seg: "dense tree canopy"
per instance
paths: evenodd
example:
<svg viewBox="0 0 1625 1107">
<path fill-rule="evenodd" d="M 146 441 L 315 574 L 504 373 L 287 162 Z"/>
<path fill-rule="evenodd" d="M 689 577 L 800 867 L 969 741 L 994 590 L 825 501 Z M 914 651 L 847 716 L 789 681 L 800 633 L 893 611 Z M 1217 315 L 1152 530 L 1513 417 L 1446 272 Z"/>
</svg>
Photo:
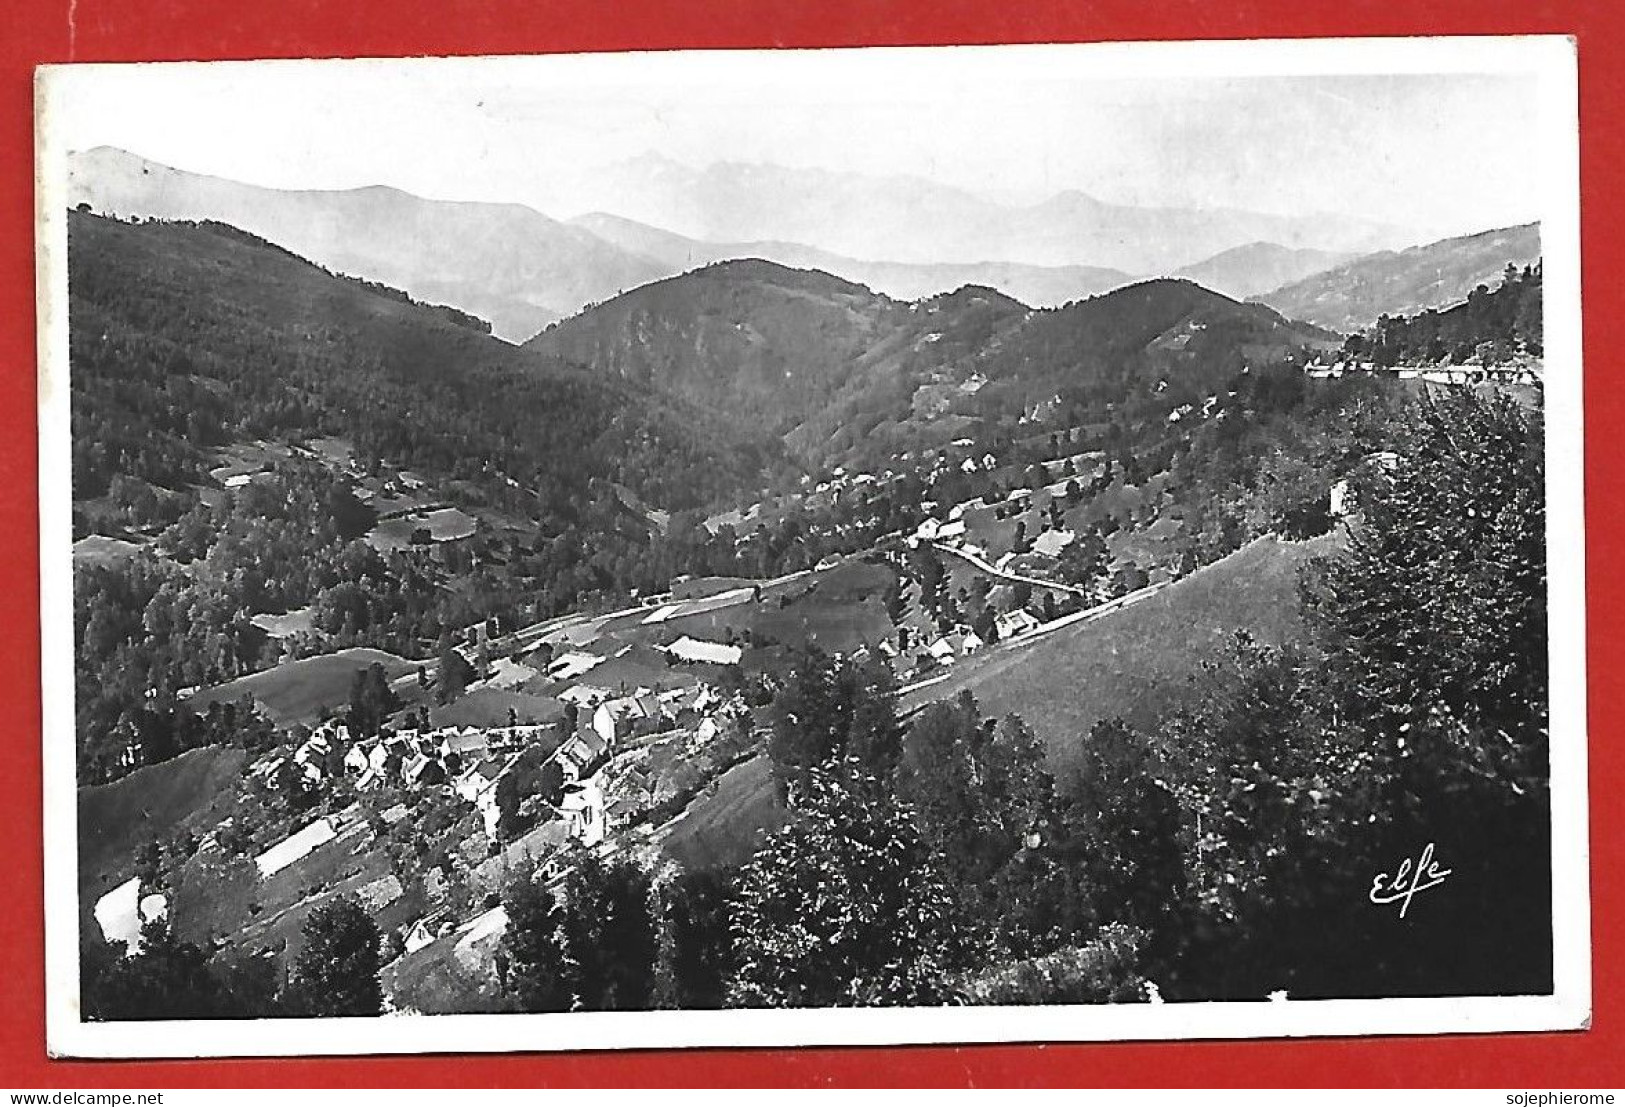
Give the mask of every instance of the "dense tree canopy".
<svg viewBox="0 0 1625 1107">
<path fill-rule="evenodd" d="M 738 958 L 729 1001 L 743 1006 L 826 1006 L 931 1004 L 951 998 L 951 976 L 963 958 L 963 940 L 955 921 L 952 895 L 906 804 L 879 801 L 880 791 L 855 764 L 831 764 L 810 770 L 794 822 L 773 836 L 744 868 L 730 917 Z"/>
<path fill-rule="evenodd" d="M 308 1016 L 367 1016 L 381 1013 L 383 1000 L 379 977 L 381 936 L 378 927 L 357 900 L 350 897 L 341 897 L 312 910 L 302 927 L 303 944 L 289 971 L 287 1003 L 292 1013 Z"/>
</svg>

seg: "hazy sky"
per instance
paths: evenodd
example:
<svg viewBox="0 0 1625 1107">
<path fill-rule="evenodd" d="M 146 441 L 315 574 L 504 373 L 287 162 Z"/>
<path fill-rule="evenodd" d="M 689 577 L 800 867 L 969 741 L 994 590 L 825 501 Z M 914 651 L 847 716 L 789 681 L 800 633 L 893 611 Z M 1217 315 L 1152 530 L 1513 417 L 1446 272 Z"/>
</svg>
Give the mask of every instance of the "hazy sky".
<svg viewBox="0 0 1625 1107">
<path fill-rule="evenodd" d="M 81 67 L 52 102 L 64 149 L 114 145 L 174 167 L 275 187 L 330 188 L 385 183 L 433 198 L 519 201 L 560 217 L 614 206 L 592 188 L 594 167 L 652 152 L 698 168 L 715 161 L 750 161 L 925 178 L 1023 202 L 1075 187 L 1108 201 L 1230 207 L 1298 214 L 1322 212 L 1381 219 L 1441 236 L 1538 218 L 1535 77 L 1481 69 L 1472 54 L 1448 59 L 1457 72 L 1417 71 L 1418 58 L 1372 46 L 1349 63 L 1294 57 L 1260 64 L 1234 47 L 1208 53 L 1053 48 L 628 55 L 394 63 L 344 62 Z"/>
</svg>

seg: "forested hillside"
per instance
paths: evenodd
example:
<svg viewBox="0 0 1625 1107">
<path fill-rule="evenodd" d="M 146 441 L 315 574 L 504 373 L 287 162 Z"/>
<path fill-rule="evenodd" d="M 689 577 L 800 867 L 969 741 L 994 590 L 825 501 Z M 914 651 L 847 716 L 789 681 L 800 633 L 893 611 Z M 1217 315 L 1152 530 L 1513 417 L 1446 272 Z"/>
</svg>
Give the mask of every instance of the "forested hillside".
<svg viewBox="0 0 1625 1107">
<path fill-rule="evenodd" d="M 76 534 L 101 536 L 75 564 L 76 708 L 81 783 L 134 777 L 89 796 L 95 882 L 163 892 L 173 913 L 132 957 L 87 929 L 84 1008 L 94 1017 L 315 1015 L 658 1007 L 1092 1002 L 1533 991 L 1550 986 L 1541 415 L 1504 396 L 1363 372 L 1323 380 L 1304 367 L 1338 337 L 1181 280 L 1156 280 L 1046 312 L 980 286 L 903 304 L 821 273 L 731 262 L 617 298 L 515 349 L 460 313 L 340 277 L 222 225 L 127 224 L 76 214 L 70 244 Z M 1451 310 L 1387 323 L 1375 336 L 1389 351 L 1538 348 L 1540 272 L 1529 268 Z M 1415 926 L 1362 900 L 1371 877 L 1433 840 L 1464 891 Z M 168 820 L 142 814 L 138 795 L 214 774 L 215 757 L 175 755 L 199 745 L 235 747 L 209 797 Z M 596 835 L 541 763 L 571 747 L 572 803 L 596 807 Z M 331 836 L 282 868 L 265 859 L 312 827 Z M 461 756 L 470 734 L 504 759 Z"/>
<path fill-rule="evenodd" d="M 1032 406 L 1056 401 L 1097 413 L 1109 406 L 1143 401 L 1166 412 L 1249 366 L 1271 364 L 1335 344 L 1335 335 L 1290 321 L 1263 305 L 1243 304 L 1184 280 L 1151 280 L 1052 310 L 1034 310 L 992 289 L 973 286 L 905 305 L 823 274 L 756 261 L 726 262 L 636 290 L 548 329 L 528 346 L 676 394 L 728 418 L 774 430 L 809 467 L 879 465 L 888 457 L 944 444 L 966 432 L 1000 433 Z"/>
<path fill-rule="evenodd" d="M 819 271 L 793 269 L 760 260 L 726 261 L 637 289 L 544 331 L 526 346 L 601 373 L 659 388 L 736 419 L 783 434 L 818 409 L 845 384 L 862 355 L 906 323 L 905 306 Z"/>
<path fill-rule="evenodd" d="M 1250 366 L 1282 361 L 1304 348 L 1331 346 L 1336 337 L 1320 329 L 1291 321 L 1264 305 L 1240 303 L 1188 280 L 1160 280 L 1143 282 L 1049 312 L 1035 313 L 1020 330 L 982 354 L 976 365 L 991 379 L 1020 386 L 1025 393 L 1040 398 L 1046 389 L 1064 390 L 1069 397 L 1112 396 L 1166 376 L 1169 385 L 1186 384 L 1198 388 Z"/>
<path fill-rule="evenodd" d="M 456 478 L 498 474 L 561 504 L 580 499 L 594 476 L 626 483 L 651 502 L 672 507 L 693 506 L 759 471 L 762 454 L 740 446 L 736 429 L 622 379 L 583 372 L 491 339 L 444 309 L 426 308 L 379 287 L 332 276 L 291 254 L 224 225 L 128 224 L 76 213 L 70 223 L 76 498 L 100 496 L 114 472 L 173 488 L 200 479 L 203 449 L 245 437 L 342 435 L 366 455 Z"/>
<path fill-rule="evenodd" d="M 308 612 L 306 649 L 364 644 L 425 657 L 453 627 L 516 609 L 547 613 L 671 577 L 670 555 L 653 553 L 648 525 L 630 517 L 613 490 L 620 484 L 653 505 L 682 509 L 761 480 L 777 447 L 629 381 L 585 374 L 495 340 L 452 311 L 415 304 L 399 293 L 335 276 L 239 231 L 219 225 L 127 224 L 74 212 L 69 226 L 75 538 L 96 532 L 131 539 L 142 548 L 134 556 L 78 565 L 75 592 L 81 762 L 91 777 L 114 770 L 127 744 L 155 758 L 214 738 L 221 722 L 173 710 L 178 691 L 227 680 L 276 659 L 278 646 L 248 621 L 258 613 Z M 365 541 L 380 509 L 358 501 L 359 484 L 385 467 L 411 469 L 458 493 L 462 506 L 481 513 L 490 535 L 479 548 L 417 546 L 392 552 Z M 243 486 L 222 491 L 215 478 L 225 452 L 258 441 Z M 332 437 L 353 445 L 354 457 L 341 463 L 300 445 Z"/>
<path fill-rule="evenodd" d="M 1519 358 L 1540 357 L 1543 352 L 1543 309 L 1542 270 L 1539 264 L 1519 269 L 1509 264 L 1494 289 L 1481 283 L 1461 303 L 1442 310 L 1426 310 L 1413 315 L 1380 318 L 1372 328 L 1348 337 L 1343 350 L 1352 358 L 1371 361 L 1380 366 L 1475 362 L 1491 366 Z"/>
<path fill-rule="evenodd" d="M 431 200 L 389 187 L 289 190 L 259 187 L 227 179 L 179 170 L 107 146 L 69 156 L 69 202 L 112 217 L 224 222 L 270 240 L 337 272 L 387 283 L 419 298 L 454 304 L 487 320 L 497 335 L 513 343 L 525 340 L 551 321 L 576 311 L 583 305 L 668 273 L 654 261 L 520 204 Z"/>
</svg>

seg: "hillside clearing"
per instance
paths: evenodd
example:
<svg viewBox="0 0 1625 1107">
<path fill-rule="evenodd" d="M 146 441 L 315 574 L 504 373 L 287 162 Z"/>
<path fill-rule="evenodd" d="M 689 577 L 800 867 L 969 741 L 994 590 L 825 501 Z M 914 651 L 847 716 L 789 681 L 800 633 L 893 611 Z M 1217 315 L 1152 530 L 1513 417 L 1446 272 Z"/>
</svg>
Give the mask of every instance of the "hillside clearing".
<svg viewBox="0 0 1625 1107">
<path fill-rule="evenodd" d="M 1265 536 L 1135 605 L 1026 644 L 1020 640 L 960 664 L 946 679 L 903 697 L 904 712 L 969 691 L 975 695 L 985 716 L 1020 715 L 1047 746 L 1054 769 L 1063 772 L 1070 767 L 1077 743 L 1101 720 L 1119 716 L 1137 727 L 1151 727 L 1190 693 L 1190 680 L 1203 662 L 1220 656 L 1237 631 L 1245 631 L 1261 642 L 1277 644 L 1294 640 L 1302 634 L 1296 591 L 1299 567 L 1312 557 L 1332 552 L 1340 540 L 1330 535 L 1299 544 Z"/>
<path fill-rule="evenodd" d="M 112 783 L 80 788 L 78 795 L 78 845 L 80 889 L 110 888 L 128 873 L 135 850 L 148 840 L 164 840 L 187 824 L 193 824 L 219 798 L 232 795 L 245 757 L 243 750 L 212 746 L 187 751 L 163 763 L 145 766 Z"/>
<path fill-rule="evenodd" d="M 690 871 L 735 865 L 747 860 L 769 834 L 783 826 L 787 815 L 775 792 L 771 762 L 763 753 L 728 769 L 667 828 L 661 848 Z"/>
<path fill-rule="evenodd" d="M 253 699 L 277 724 L 285 727 L 319 722 L 325 712 L 348 703 L 353 674 L 374 664 L 381 664 L 387 677 L 393 679 L 415 670 L 415 663 L 381 650 L 357 647 L 281 664 L 271 669 L 239 678 L 199 693 L 189 701 L 194 710 L 204 711 L 214 702 L 235 702 L 245 697 Z"/>
</svg>

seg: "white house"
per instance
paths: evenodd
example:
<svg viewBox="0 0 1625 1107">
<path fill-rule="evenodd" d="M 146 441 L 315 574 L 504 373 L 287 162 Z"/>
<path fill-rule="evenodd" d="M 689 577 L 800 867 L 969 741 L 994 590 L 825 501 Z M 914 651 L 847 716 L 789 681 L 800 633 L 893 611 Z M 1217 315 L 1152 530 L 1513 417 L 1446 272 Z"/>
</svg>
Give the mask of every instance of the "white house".
<svg viewBox="0 0 1625 1107">
<path fill-rule="evenodd" d="M 423 948 L 435 941 L 440 933 L 445 921 L 444 911 L 436 911 L 417 920 L 405 934 L 404 945 L 406 952 L 411 953 Z"/>
<path fill-rule="evenodd" d="M 1340 517 L 1348 514 L 1350 485 L 1347 479 L 1339 479 L 1329 489 L 1329 514 L 1335 517 Z"/>
<path fill-rule="evenodd" d="M 350 747 L 343 760 L 343 766 L 349 772 L 355 774 L 362 774 L 366 772 L 370 765 L 369 757 L 374 744 L 363 744 L 359 743 Z"/>
<path fill-rule="evenodd" d="M 633 731 L 641 721 L 664 717 L 659 701 L 650 692 L 608 700 L 597 707 L 592 718 L 592 728 L 610 745 Z"/>
<path fill-rule="evenodd" d="M 559 807 L 568 823 L 571 834 L 587 846 L 597 845 L 605 837 L 606 825 L 604 805 L 604 795 L 600 774 L 576 782 L 566 787 Z"/>
<path fill-rule="evenodd" d="M 487 790 L 492 788 L 499 777 L 504 763 L 503 759 L 487 757 L 470 766 L 457 777 L 453 784 L 453 789 L 457 796 L 466 802 L 478 805 L 478 797 Z"/>
</svg>

